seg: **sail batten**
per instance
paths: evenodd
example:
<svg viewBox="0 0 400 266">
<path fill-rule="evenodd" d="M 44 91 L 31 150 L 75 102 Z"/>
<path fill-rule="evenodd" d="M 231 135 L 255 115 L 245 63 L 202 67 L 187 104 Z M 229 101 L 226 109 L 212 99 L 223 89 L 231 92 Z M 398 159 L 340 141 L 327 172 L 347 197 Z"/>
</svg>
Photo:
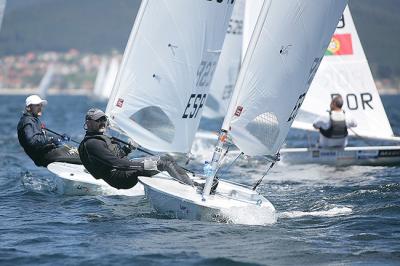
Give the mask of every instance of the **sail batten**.
<svg viewBox="0 0 400 266">
<path fill-rule="evenodd" d="M 317 69 L 337 23 L 346 5 L 346 0 L 315 1 L 309 0 L 297 1 L 295 5 L 289 1 L 265 0 L 251 38 L 235 88 L 222 129 L 230 132 L 233 141 L 243 153 L 250 155 L 273 155 L 279 150 L 304 98 Z"/>
<path fill-rule="evenodd" d="M 221 50 L 229 18 L 233 8 L 232 1 L 158 0 L 143 1 L 125 51 L 122 66 L 117 78 L 106 112 L 115 123 L 129 136 L 142 146 L 150 150 L 164 152 L 188 152 L 190 148 L 199 123 L 211 81 L 219 55 L 217 51 Z"/>
</svg>

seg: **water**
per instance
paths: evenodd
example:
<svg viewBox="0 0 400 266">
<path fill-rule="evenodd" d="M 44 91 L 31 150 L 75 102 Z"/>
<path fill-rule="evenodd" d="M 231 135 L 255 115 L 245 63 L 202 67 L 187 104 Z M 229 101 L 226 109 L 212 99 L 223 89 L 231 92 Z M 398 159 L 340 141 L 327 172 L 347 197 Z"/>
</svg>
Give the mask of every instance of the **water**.
<svg viewBox="0 0 400 266">
<path fill-rule="evenodd" d="M 153 212 L 146 200 L 122 196 L 65 196 L 58 193 L 55 179 L 45 168 L 37 168 L 23 152 L 18 143 L 15 130 L 25 98 L 21 96 L 0 96 L 0 107 L 3 120 L 0 129 L 0 219 L 0 265 L 30 264 L 51 265 L 61 264 L 74 265 L 144 264 L 150 265 L 275 265 L 322 264 L 326 265 L 349 264 L 373 264 L 400 265 L 400 173 L 397 167 L 360 167 L 336 168 L 321 166 L 301 166 L 277 165 L 258 190 L 273 203 L 277 210 L 278 219 L 276 223 L 266 226 L 215 223 L 169 219 Z M 54 130 L 71 134 L 73 138 L 79 140 L 83 135 L 83 117 L 87 109 L 97 105 L 83 97 L 55 96 L 50 98 L 43 119 L 48 127 Z M 253 184 L 262 174 L 266 166 L 254 164 L 233 166 L 229 173 L 235 181 Z M 382 97 L 395 133 L 400 133 L 400 122 L 399 96 Z M 291 134 L 290 141 L 298 141 L 299 133 Z M 245 217 L 250 220 L 258 217 Z"/>
</svg>

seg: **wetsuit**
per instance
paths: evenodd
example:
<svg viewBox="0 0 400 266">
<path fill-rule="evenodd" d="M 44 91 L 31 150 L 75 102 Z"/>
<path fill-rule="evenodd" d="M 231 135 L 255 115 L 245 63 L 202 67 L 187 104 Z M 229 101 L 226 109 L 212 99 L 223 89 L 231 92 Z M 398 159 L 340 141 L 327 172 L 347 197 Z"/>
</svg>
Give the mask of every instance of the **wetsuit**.
<svg viewBox="0 0 400 266">
<path fill-rule="evenodd" d="M 112 186 L 118 189 L 129 189 L 136 185 L 138 181 L 138 176 L 151 176 L 156 174 L 160 171 L 152 170 L 144 170 L 144 158 L 132 161 L 125 158 L 131 150 L 127 147 L 120 146 L 117 142 L 113 142 L 109 137 L 99 133 L 92 133 L 88 132 L 79 147 L 79 154 L 83 164 L 88 171 L 97 179 L 102 179 Z"/>
<path fill-rule="evenodd" d="M 44 167 L 53 162 L 64 162 L 76 164 L 81 164 L 79 156 L 75 149 L 64 146 L 56 146 L 59 142 L 54 138 L 46 135 L 42 128 L 42 124 L 38 117 L 33 116 L 30 112 L 25 112 L 20 119 L 17 127 L 18 139 L 20 144 L 26 153 L 34 162 L 38 166 L 44 166 Z"/>
</svg>

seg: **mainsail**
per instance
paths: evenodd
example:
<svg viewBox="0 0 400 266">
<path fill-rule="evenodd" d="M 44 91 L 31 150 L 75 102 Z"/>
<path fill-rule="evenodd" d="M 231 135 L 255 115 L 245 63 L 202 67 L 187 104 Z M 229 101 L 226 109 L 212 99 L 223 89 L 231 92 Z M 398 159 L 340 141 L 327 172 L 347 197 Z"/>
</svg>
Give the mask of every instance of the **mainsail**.
<svg viewBox="0 0 400 266">
<path fill-rule="evenodd" d="M 106 76 L 105 76 L 102 88 L 101 89 L 100 97 L 104 99 L 108 99 L 109 98 L 113 88 L 117 75 L 119 67 L 119 62 L 117 58 L 112 58 L 109 64 Z"/>
<path fill-rule="evenodd" d="M 102 57 L 98 70 L 96 77 L 96 78 L 93 91 L 93 96 L 97 98 L 103 98 L 102 93 L 103 88 L 104 86 L 106 74 L 107 66 L 107 59 L 104 57 Z"/>
<path fill-rule="evenodd" d="M 38 89 L 38 93 L 36 94 L 39 94 L 41 98 L 45 98 L 47 94 L 49 87 L 50 89 L 51 84 L 53 81 L 55 73 L 55 65 L 53 64 L 49 64 L 48 66 L 45 74 L 41 80 Z"/>
<path fill-rule="evenodd" d="M 224 118 L 236 81 L 241 66 L 242 54 L 243 26 L 243 21 L 245 6 L 245 0 L 237 0 L 234 7 L 227 31 L 222 50 L 210 89 L 210 92 L 207 98 L 206 107 L 203 113 L 203 116 L 209 118 Z"/>
<path fill-rule="evenodd" d="M 247 51 L 242 66 L 222 129 L 230 132 L 233 141 L 243 153 L 250 155 L 273 155 L 278 152 L 297 113 L 302 103 L 337 24 L 346 4 L 346 0 L 329 0 L 321 1 L 309 0 L 295 1 L 265 0 Z"/>
<path fill-rule="evenodd" d="M 333 96 L 339 94 L 344 98 L 344 108 L 346 115 L 350 116 L 356 120 L 358 125 L 348 133 L 354 135 L 353 131 L 359 136 L 381 139 L 393 139 L 393 133 L 377 90 L 365 55 L 352 18 L 349 8 L 347 7 L 341 18 L 320 66 L 297 118 L 293 124 L 293 127 L 303 129 L 313 129 L 312 124 L 315 119 L 319 116 L 324 115 L 328 116 L 327 110 L 329 109 L 330 102 Z"/>
<path fill-rule="evenodd" d="M 233 7 L 234 0 L 144 0 L 141 5 L 124 54 L 121 69 L 118 74 L 106 111 L 115 124 L 129 136 L 142 146 L 150 150 L 166 152 L 189 152 L 196 132 L 216 65 L 218 60 Z"/>
</svg>

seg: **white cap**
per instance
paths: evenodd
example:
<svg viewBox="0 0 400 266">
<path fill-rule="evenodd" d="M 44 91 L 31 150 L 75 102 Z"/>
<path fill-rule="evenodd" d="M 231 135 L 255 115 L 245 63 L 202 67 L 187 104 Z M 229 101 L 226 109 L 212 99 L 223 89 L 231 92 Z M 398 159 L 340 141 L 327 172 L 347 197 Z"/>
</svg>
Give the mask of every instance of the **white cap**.
<svg viewBox="0 0 400 266">
<path fill-rule="evenodd" d="M 26 104 L 26 106 L 28 106 L 32 104 L 37 105 L 37 104 L 41 104 L 46 105 L 47 103 L 47 101 L 42 99 L 37 95 L 31 95 L 27 97 L 25 102 Z"/>
</svg>

